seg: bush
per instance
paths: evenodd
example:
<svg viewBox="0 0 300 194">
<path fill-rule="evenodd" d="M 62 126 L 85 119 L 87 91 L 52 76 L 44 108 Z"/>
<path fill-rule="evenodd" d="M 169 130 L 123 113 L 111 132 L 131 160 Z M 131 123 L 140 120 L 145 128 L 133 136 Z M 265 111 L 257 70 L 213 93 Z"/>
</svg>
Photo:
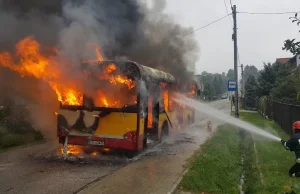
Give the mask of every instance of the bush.
<svg viewBox="0 0 300 194">
<path fill-rule="evenodd" d="M 33 136 L 35 141 L 39 141 L 43 140 L 43 135 L 38 131 L 34 131 Z"/>
<path fill-rule="evenodd" d="M 4 134 L 4 135 L 2 134 L 0 138 L 0 148 L 4 149 L 6 148 L 22 145 L 25 143 L 25 139 L 22 135 L 18 134 L 8 133 L 10 134 Z"/>
<path fill-rule="evenodd" d="M 11 147 L 23 145 L 24 144 L 42 140 L 43 138 L 42 134 L 38 131 L 35 130 L 30 123 L 27 118 L 28 113 L 27 109 L 23 106 L 9 105 L 11 106 L 1 107 L 0 112 L 0 149 L 3 149 Z"/>
</svg>

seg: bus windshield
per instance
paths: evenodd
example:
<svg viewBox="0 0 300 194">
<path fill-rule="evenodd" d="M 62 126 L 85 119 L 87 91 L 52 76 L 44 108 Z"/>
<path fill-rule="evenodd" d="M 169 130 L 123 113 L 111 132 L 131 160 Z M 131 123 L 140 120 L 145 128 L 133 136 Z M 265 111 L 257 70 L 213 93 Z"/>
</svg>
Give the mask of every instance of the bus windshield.
<svg viewBox="0 0 300 194">
<path fill-rule="evenodd" d="M 91 97 L 93 101 L 94 106 L 97 107 L 119 108 L 124 108 L 128 106 L 138 105 L 137 104 L 137 97 L 136 90 L 135 81 L 132 81 L 130 86 L 127 85 L 123 83 L 123 84 L 112 83 L 108 82 L 104 83 L 102 81 L 101 87 L 97 88 L 95 91 L 93 96 Z"/>
<path fill-rule="evenodd" d="M 88 66 L 91 68 L 85 70 L 85 78 L 83 90 L 83 99 L 81 105 L 75 105 L 66 104 L 62 103 L 62 106 L 67 108 L 69 107 L 73 108 L 77 107 L 96 108 L 117 108 L 136 107 L 137 105 L 137 92 L 136 81 L 132 78 L 127 77 L 119 68 L 118 66 L 111 62 L 112 63 L 100 64 L 93 66 Z"/>
</svg>

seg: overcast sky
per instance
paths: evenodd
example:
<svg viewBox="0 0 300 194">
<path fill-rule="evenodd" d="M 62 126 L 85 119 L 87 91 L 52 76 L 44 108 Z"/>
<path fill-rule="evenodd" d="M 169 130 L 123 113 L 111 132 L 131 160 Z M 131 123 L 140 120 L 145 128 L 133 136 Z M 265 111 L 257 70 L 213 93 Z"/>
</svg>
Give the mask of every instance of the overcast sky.
<svg viewBox="0 0 300 194">
<path fill-rule="evenodd" d="M 254 65 L 260 70 L 263 66 L 263 62 L 274 62 L 276 58 L 285 57 L 290 57 L 291 54 L 281 49 L 283 45 L 284 40 L 288 38 L 300 38 L 300 34 L 297 33 L 300 29 L 296 24 L 292 24 L 289 18 L 294 14 L 286 15 L 259 15 L 237 14 L 238 36 L 238 45 L 240 57 L 240 62 L 245 65 Z M 229 19 L 227 18 L 223 20 L 197 32 L 194 34 L 200 47 L 199 58 L 196 68 L 197 73 L 204 71 L 215 73 L 221 73 L 233 67 L 233 43 L 231 38 L 232 34 L 232 25 Z M 227 14 L 226 9 L 224 4 L 224 0 L 167 0 L 167 5 L 165 12 L 170 14 L 179 22 L 183 25 L 198 28 L 224 16 Z M 300 11 L 300 0 L 232 0 L 232 4 L 237 4 L 237 11 L 243 12 L 281 12 Z M 229 12 L 231 11 L 230 6 L 230 1 L 226 0 Z M 232 16 L 229 17 L 232 21 Z"/>
</svg>

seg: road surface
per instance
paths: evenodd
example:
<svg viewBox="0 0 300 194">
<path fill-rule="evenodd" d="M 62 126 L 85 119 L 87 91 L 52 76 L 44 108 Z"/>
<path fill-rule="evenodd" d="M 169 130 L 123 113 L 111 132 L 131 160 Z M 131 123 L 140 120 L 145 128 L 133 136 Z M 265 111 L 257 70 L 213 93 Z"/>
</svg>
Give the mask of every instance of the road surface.
<svg viewBox="0 0 300 194">
<path fill-rule="evenodd" d="M 168 193 L 182 174 L 185 169 L 186 161 L 193 153 L 210 135 L 206 128 L 207 117 L 198 113 L 196 116 L 196 122 L 191 126 L 167 138 L 163 143 L 156 146 L 152 149 L 147 150 L 132 160 L 119 156 L 100 156 L 93 159 L 85 159 L 68 162 L 62 160 L 55 157 L 48 157 L 48 153 L 53 153 L 53 144 L 47 143 L 18 148 L 0 153 L 0 193 L 5 193 L 10 194 L 15 193 L 32 194 L 36 193 L 40 194 L 83 193 L 107 193 L 111 194 L 116 193 Z M 216 108 L 230 111 L 229 100 L 222 100 L 210 103 Z M 216 127 L 217 121 L 210 119 Z"/>
</svg>

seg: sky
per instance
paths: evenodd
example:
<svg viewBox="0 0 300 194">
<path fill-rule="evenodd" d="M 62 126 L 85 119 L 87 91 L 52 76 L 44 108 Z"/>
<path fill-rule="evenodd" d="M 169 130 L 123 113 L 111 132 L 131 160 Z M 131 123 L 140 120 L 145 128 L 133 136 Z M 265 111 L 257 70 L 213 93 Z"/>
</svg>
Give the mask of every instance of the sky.
<svg viewBox="0 0 300 194">
<path fill-rule="evenodd" d="M 240 64 L 249 65 L 254 65 L 259 69 L 263 69 L 263 62 L 275 62 L 276 58 L 291 57 L 290 53 L 282 50 L 284 40 L 291 38 L 300 38 L 299 27 L 288 18 L 295 14 L 279 15 L 260 15 L 238 14 L 237 19 L 238 32 L 237 33 Z M 232 32 L 232 15 L 208 27 L 198 31 L 193 34 L 199 45 L 199 59 L 196 64 L 196 74 L 205 71 L 212 73 L 220 73 L 225 72 L 234 67 Z M 227 13 L 224 2 L 224 0 L 167 0 L 167 4 L 164 12 L 169 14 L 183 26 L 192 27 L 195 29 L 205 25 L 226 15 Z M 296 12 L 300 11 L 300 0 L 232 0 L 232 4 L 237 6 L 237 11 L 244 12 Z M 225 0 L 229 12 L 231 12 L 230 4 L 230 0 Z"/>
</svg>

